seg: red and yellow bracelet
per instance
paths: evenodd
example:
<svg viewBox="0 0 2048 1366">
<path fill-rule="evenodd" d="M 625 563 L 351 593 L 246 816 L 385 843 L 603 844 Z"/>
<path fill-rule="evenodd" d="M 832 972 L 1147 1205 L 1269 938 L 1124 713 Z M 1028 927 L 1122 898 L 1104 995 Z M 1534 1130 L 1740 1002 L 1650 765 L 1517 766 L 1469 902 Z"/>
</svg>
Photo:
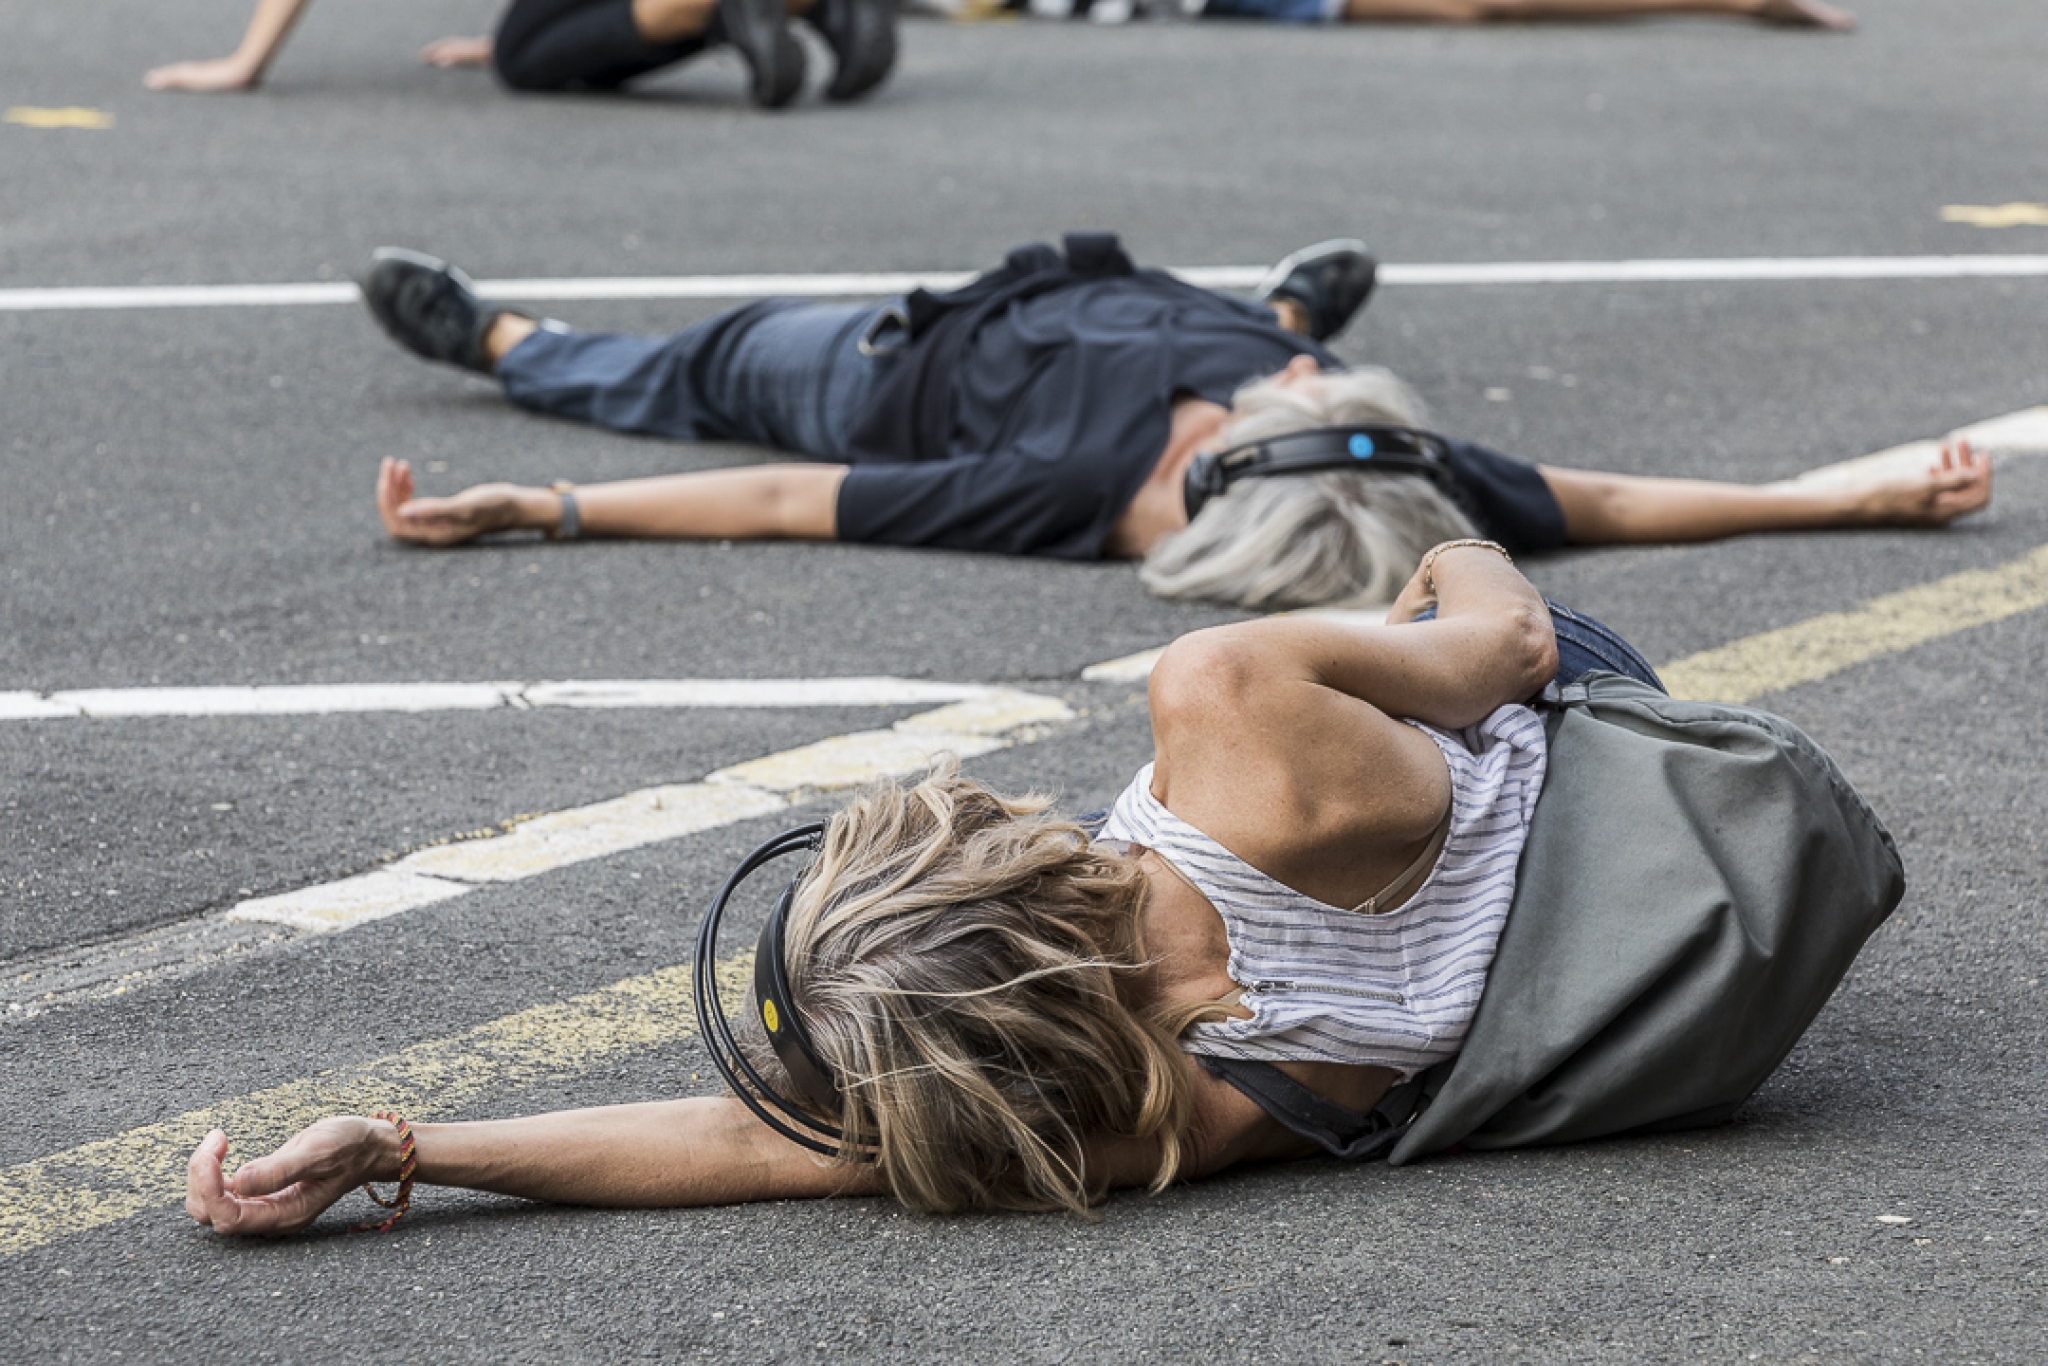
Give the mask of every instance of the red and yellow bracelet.
<svg viewBox="0 0 2048 1366">
<path fill-rule="evenodd" d="M 416 1140 L 409 1122 L 392 1112 L 377 1112 L 372 1118 L 391 1123 L 398 1130 L 400 1164 L 397 1188 L 392 1198 L 387 1200 L 378 1193 L 372 1183 L 365 1183 L 363 1191 L 376 1204 L 393 1212 L 380 1222 L 365 1223 L 352 1228 L 352 1232 L 387 1232 L 408 1212 L 417 1165 Z"/>
</svg>

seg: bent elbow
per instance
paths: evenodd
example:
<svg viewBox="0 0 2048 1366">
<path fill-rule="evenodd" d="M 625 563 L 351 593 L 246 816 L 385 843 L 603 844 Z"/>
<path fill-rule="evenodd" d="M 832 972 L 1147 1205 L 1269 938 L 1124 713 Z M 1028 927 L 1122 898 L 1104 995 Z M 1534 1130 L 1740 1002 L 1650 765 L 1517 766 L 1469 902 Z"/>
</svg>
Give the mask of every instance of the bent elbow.
<svg viewBox="0 0 2048 1366">
<path fill-rule="evenodd" d="M 1556 677 L 1559 664 L 1559 655 L 1555 630 L 1548 608 L 1541 602 L 1517 609 L 1514 619 L 1512 655 L 1518 662 L 1520 688 L 1516 696 L 1526 697 L 1540 691 Z"/>
<path fill-rule="evenodd" d="M 1148 688 L 1148 703 L 1155 733 L 1162 735 L 1177 727 L 1198 726 L 1219 715 L 1242 715 L 1245 703 L 1258 692 L 1261 654 L 1240 628 L 1216 627 L 1183 635 L 1167 647 L 1153 669 Z"/>
</svg>

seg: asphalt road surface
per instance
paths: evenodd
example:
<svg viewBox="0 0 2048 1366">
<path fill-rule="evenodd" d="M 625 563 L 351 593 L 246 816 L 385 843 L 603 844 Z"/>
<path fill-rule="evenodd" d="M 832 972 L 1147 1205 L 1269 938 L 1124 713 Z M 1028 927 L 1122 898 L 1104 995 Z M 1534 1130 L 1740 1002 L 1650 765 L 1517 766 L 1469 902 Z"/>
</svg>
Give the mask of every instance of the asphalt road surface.
<svg viewBox="0 0 2048 1366">
<path fill-rule="evenodd" d="M 1942 533 L 1860 532 L 1566 555 L 1527 566 L 1542 589 L 1611 621 L 1662 665 L 1930 584 L 1916 641 L 1760 696 L 1831 749 L 1898 835 L 1909 895 L 1792 1058 L 1727 1129 L 1389 1169 L 1304 1161 L 1108 1206 L 1100 1217 L 917 1218 L 881 1201 L 616 1214 L 429 1189 L 391 1237 L 346 1237 L 361 1198 L 287 1243 L 219 1240 L 177 1210 L 177 1156 L 225 1116 L 245 1157 L 321 1109 L 398 1105 L 420 1118 L 479 1117 L 715 1090 L 674 986 L 700 906 L 725 869 L 777 823 L 821 812 L 829 760 L 874 766 L 878 733 L 940 702 L 741 689 L 690 705 L 542 706 L 362 712 L 174 702 L 168 687 L 879 677 L 957 685 L 999 720 L 955 725 L 977 777 L 1099 804 L 1148 754 L 1142 682 L 1082 673 L 1230 614 L 1147 598 L 1129 569 L 828 546 L 508 543 L 437 555 L 386 544 L 369 499 L 378 456 L 412 458 L 429 488 L 705 468 L 755 453 L 612 437 L 515 413 L 483 382 L 400 354 L 349 303 L 27 309 L 20 289 L 340 282 L 378 242 L 426 247 L 501 279 L 966 270 L 1068 227 L 1113 228 L 1149 263 L 1245 267 L 1331 234 L 1362 234 L 1392 264 L 2048 253 L 2048 225 L 1978 226 L 1942 210 L 2048 199 L 2048 31 L 2036 0 L 1866 0 L 1851 39 L 1701 21 L 1465 31 L 909 22 L 897 79 L 867 104 L 763 115 L 744 105 L 739 64 L 716 55 L 625 98 L 507 98 L 485 76 L 417 67 L 418 45 L 489 22 L 478 0 L 354 0 L 315 7 L 261 95 L 197 99 L 143 92 L 145 66 L 230 46 L 242 3 L 0 4 L 0 462 L 10 503 L 0 553 L 0 1219 L 0 1361 L 737 1360 L 1286 1362 L 2039 1361 L 2048 1319 L 2048 858 L 2048 621 L 2036 597 L 1964 630 L 1957 606 L 2022 583 L 2048 535 L 2048 460 L 2006 458 L 1992 513 Z M 2048 278 L 1388 285 L 1337 348 L 1408 374 L 1448 430 L 1551 462 L 1764 480 L 2048 402 Z M 529 818 L 657 789 L 701 796 L 713 771 L 795 752 L 773 802 L 638 842 L 590 813 L 563 817 L 600 855 L 511 873 Z M 702 298 L 550 304 L 586 326 L 666 330 L 719 306 Z M 368 885 L 399 912 L 326 934 L 236 908 L 318 905 Z M 392 859 L 504 856 L 496 872 L 424 882 Z M 140 718 L 48 698 L 123 688 Z"/>
</svg>

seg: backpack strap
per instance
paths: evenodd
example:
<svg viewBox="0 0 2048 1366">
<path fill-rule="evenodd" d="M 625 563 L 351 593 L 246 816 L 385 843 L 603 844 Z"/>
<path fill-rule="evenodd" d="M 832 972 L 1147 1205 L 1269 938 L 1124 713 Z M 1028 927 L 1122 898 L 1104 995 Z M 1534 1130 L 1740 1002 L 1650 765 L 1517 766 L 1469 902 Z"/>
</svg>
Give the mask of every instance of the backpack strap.
<svg viewBox="0 0 2048 1366">
<path fill-rule="evenodd" d="M 1590 697 L 1588 686 L 1581 680 L 1563 686 L 1553 679 L 1543 690 L 1535 701 L 1539 710 L 1557 711 L 1586 704 Z"/>
<path fill-rule="evenodd" d="M 1369 1161 L 1384 1158 L 1427 1104 L 1436 1068 L 1428 1069 L 1390 1088 L 1371 1111 L 1355 1111 L 1327 1100 L 1268 1062 L 1200 1054 L 1193 1055 L 1204 1070 L 1233 1086 L 1289 1131 L 1313 1141 L 1331 1155 L 1350 1161 Z"/>
</svg>

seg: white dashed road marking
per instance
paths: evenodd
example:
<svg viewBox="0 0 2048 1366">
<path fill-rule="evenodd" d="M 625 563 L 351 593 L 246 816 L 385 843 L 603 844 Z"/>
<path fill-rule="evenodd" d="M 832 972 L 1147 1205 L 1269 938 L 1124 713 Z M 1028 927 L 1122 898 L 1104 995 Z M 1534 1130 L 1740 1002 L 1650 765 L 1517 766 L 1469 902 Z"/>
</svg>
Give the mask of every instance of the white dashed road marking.
<svg viewBox="0 0 2048 1366">
<path fill-rule="evenodd" d="M 84 950 L 67 950 L 7 966 L 0 978 L 0 1018 L 26 1018 L 49 1006 L 122 994 L 140 983 L 188 974 L 233 954 L 274 950 L 301 936 L 327 934 L 558 869 L 774 813 L 877 778 L 915 773 L 944 751 L 966 758 L 1035 741 L 1074 719 L 1076 714 L 1056 698 L 1011 689 L 889 680 L 823 680 L 827 683 L 901 683 L 918 700 L 959 699 L 880 729 L 846 734 L 718 770 L 697 782 L 643 789 L 614 799 L 520 821 L 502 834 L 430 847 L 368 872 L 278 895 L 245 900 L 222 914 L 138 933 Z"/>
<path fill-rule="evenodd" d="M 1517 285 L 1914 280 L 2048 277 L 2048 254 L 1924 256 L 1780 257 L 1469 263 L 1388 263 L 1378 272 L 1381 285 L 1452 287 Z M 613 300 L 738 300 L 771 297 L 825 298 L 894 296 L 917 288 L 952 289 L 975 277 L 972 271 L 711 275 L 490 280 L 477 283 L 484 296 L 503 302 L 567 302 Z M 349 281 L 266 284 L 161 286 L 84 286 L 0 289 L 0 312 L 259 307 L 350 304 L 360 296 Z M 1268 266 L 1175 267 L 1175 275 L 1212 289 L 1252 289 L 1267 274 Z"/>
<path fill-rule="evenodd" d="M 173 687 L 0 692 L 0 720 L 93 719 L 311 715 L 380 712 L 413 713 L 507 709 L 774 709 L 893 706 L 964 701 L 992 693 L 990 687 L 885 677 L 845 677 L 814 679 L 745 679 L 591 680 L 530 683 L 519 682 Z"/>
</svg>

